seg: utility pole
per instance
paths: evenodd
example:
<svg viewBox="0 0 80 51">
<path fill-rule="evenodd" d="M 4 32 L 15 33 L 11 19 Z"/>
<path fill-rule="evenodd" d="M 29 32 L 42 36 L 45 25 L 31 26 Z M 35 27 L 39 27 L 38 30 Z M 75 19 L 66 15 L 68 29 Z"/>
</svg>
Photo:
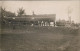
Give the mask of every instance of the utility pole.
<svg viewBox="0 0 80 51">
<path fill-rule="evenodd" d="M 72 11 L 71 7 L 68 7 L 68 14 L 69 22 L 71 25 L 71 15 Z"/>
</svg>

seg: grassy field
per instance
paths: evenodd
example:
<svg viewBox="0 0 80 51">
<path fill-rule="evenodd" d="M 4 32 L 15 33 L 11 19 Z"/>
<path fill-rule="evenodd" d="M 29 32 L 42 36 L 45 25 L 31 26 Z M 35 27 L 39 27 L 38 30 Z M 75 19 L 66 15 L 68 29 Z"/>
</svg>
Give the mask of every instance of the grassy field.
<svg viewBox="0 0 80 51">
<path fill-rule="evenodd" d="M 80 48 L 79 43 L 80 39 L 79 41 L 80 35 L 79 34 L 80 30 L 76 29 L 69 28 L 63 27 L 26 27 L 18 28 L 18 27 L 15 29 L 3 29 L 0 38 L 1 36 L 1 43 L 0 41 L 1 46 L 0 44 L 1 47 L 0 47 L 2 51 L 30 51 L 28 50 L 35 51 L 39 51 L 37 50 L 46 51 L 52 51 L 50 50 L 55 51 L 79 51 L 79 46 Z"/>
</svg>

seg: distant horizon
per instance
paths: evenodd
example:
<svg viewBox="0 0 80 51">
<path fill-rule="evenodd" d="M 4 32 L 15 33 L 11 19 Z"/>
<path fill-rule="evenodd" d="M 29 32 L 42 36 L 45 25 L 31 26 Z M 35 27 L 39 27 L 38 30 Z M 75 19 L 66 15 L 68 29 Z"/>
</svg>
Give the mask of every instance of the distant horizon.
<svg viewBox="0 0 80 51">
<path fill-rule="evenodd" d="M 68 8 L 69 8 L 71 12 L 70 15 L 73 21 L 77 23 L 80 23 L 80 13 L 79 15 L 80 11 L 80 1 L 4 1 L 0 2 L 1 3 L 2 3 L 0 6 L 3 6 L 1 7 L 6 8 L 7 11 L 10 11 L 17 14 L 17 12 L 19 8 L 23 8 L 25 10 L 25 14 L 28 15 L 32 15 L 33 10 L 36 15 L 45 14 L 56 14 L 56 18 L 57 20 L 61 19 L 68 20 Z"/>
</svg>

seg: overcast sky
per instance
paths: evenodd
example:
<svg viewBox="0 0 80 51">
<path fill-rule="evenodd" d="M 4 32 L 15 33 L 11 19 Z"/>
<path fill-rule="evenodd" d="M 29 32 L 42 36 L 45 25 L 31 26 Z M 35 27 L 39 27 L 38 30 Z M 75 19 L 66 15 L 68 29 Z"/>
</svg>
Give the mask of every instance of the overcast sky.
<svg viewBox="0 0 80 51">
<path fill-rule="evenodd" d="M 58 20 L 58 19 L 65 19 L 65 20 L 68 20 L 68 7 L 71 10 L 70 16 L 71 15 L 72 20 L 74 20 L 75 22 L 80 22 L 80 14 L 79 13 L 80 13 L 80 4 L 79 3 L 80 3 L 80 1 L 4 1 L 2 2 L 3 7 L 6 8 L 7 11 L 12 11 L 12 12 L 15 12 L 16 14 L 19 8 L 23 7 L 23 9 L 25 9 L 26 14 L 32 14 L 33 10 L 35 14 L 56 14 L 56 18 Z M 0 3 L 1 3 L 1 2 Z M 0 5 L 1 5 L 1 4 Z"/>
</svg>

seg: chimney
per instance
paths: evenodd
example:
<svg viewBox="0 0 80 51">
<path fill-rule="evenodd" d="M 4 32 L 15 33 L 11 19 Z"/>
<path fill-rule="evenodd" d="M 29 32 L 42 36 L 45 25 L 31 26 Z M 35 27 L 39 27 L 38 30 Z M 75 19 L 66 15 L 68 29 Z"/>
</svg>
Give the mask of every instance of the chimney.
<svg viewBox="0 0 80 51">
<path fill-rule="evenodd" d="M 34 11 L 33 10 L 33 15 L 35 15 Z"/>
</svg>

